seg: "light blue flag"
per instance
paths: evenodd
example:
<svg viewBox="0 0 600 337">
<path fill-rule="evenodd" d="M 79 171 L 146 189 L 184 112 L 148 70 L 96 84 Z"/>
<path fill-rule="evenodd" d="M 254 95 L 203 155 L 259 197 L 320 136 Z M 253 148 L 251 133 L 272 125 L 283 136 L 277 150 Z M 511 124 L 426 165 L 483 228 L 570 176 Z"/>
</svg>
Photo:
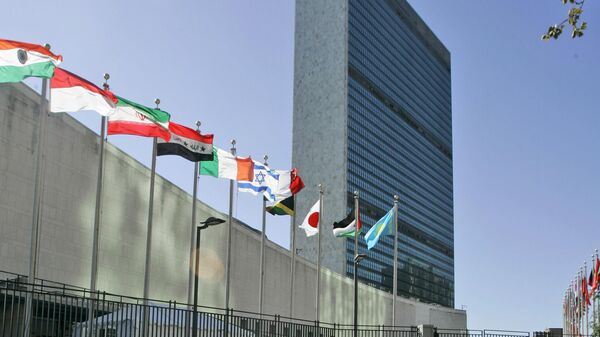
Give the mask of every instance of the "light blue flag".
<svg viewBox="0 0 600 337">
<path fill-rule="evenodd" d="M 393 234 L 393 223 L 394 209 L 392 208 L 386 215 L 375 223 L 365 235 L 365 239 L 367 243 L 367 246 L 369 250 L 375 246 L 379 239 L 381 235 L 389 235 Z"/>
</svg>

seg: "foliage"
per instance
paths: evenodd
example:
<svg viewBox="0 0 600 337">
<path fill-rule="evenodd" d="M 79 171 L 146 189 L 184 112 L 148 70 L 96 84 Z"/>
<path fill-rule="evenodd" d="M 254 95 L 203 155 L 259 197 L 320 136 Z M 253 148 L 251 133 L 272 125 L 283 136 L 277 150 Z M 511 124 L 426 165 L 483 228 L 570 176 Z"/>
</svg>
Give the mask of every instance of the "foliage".
<svg viewBox="0 0 600 337">
<path fill-rule="evenodd" d="M 592 323 L 592 328 L 591 335 L 595 337 L 596 337 L 600 336 L 600 323 L 597 321 Z"/>
<path fill-rule="evenodd" d="M 562 0 L 563 4 L 569 3 L 573 5 L 568 12 L 568 17 L 560 23 L 549 27 L 547 32 L 542 36 L 542 40 L 548 41 L 552 38 L 557 39 L 562 33 L 567 23 L 570 26 L 572 31 L 570 37 L 575 38 L 583 36 L 584 31 L 587 27 L 587 23 L 584 20 L 580 25 L 579 22 L 580 18 L 583 12 L 583 7 L 585 0 Z"/>
</svg>

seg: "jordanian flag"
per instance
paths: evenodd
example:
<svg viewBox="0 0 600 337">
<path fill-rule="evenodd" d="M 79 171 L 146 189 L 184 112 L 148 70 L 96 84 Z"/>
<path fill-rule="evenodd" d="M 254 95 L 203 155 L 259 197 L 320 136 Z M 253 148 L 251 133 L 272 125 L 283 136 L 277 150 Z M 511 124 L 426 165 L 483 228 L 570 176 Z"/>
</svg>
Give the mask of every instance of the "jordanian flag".
<svg viewBox="0 0 600 337">
<path fill-rule="evenodd" d="M 198 132 L 190 128 L 171 122 L 169 124 L 169 130 L 171 134 L 170 142 L 165 141 L 161 139 L 158 139 L 157 146 L 157 155 L 177 155 L 194 162 L 203 161 L 213 161 L 213 135 L 202 135 Z"/>
<path fill-rule="evenodd" d="M 291 196 L 275 204 L 276 205 L 266 207 L 266 211 L 271 214 L 274 215 L 288 215 L 293 216 L 294 214 L 294 198 L 295 197 Z"/>
<path fill-rule="evenodd" d="M 342 220 L 338 222 L 334 222 L 333 227 L 333 232 L 336 237 L 355 237 L 355 227 L 356 223 L 355 218 L 355 213 L 354 208 L 347 216 L 347 217 Z M 358 232 L 360 233 L 362 225 L 360 220 L 360 216 L 359 214 L 358 227 Z"/>
<path fill-rule="evenodd" d="M 202 175 L 207 175 L 222 178 L 240 181 L 252 181 L 254 177 L 253 173 L 254 171 L 254 163 L 250 157 L 246 158 L 237 157 L 226 151 L 213 147 L 214 156 L 212 161 L 207 161 L 202 163 L 200 173 Z"/>
<path fill-rule="evenodd" d="M 62 56 L 53 54 L 46 48 L 39 45 L 8 40 L 0 39 L 0 83 L 10 83 L 19 82 L 28 77 L 35 77 L 50 78 L 53 76 L 55 67 L 62 62 Z"/>
<path fill-rule="evenodd" d="M 118 134 L 127 134 L 148 137 L 158 137 L 163 139 L 168 142 L 171 137 L 169 130 L 169 125 L 170 115 L 166 112 L 159 109 L 153 109 L 117 96 L 118 101 L 114 112 L 108 116 L 108 126 L 107 130 L 109 135 Z"/>
</svg>

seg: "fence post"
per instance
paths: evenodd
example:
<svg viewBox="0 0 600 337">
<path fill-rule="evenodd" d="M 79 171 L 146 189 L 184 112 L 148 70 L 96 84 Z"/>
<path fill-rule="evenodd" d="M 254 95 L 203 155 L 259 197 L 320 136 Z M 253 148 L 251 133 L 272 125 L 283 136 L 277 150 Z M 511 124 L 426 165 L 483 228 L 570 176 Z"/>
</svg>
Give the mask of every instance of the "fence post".
<svg viewBox="0 0 600 337">
<path fill-rule="evenodd" d="M 419 325 L 418 328 L 421 335 L 421 337 L 433 337 L 435 336 L 434 331 L 435 327 L 432 325 L 427 324 L 425 325 Z"/>
</svg>

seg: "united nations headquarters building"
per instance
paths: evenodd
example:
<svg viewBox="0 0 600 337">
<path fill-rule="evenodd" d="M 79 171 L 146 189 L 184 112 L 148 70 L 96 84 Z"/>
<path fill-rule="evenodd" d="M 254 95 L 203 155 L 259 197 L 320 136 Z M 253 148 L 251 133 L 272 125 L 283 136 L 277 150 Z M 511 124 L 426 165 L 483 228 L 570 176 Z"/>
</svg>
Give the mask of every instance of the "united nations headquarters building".
<svg viewBox="0 0 600 337">
<path fill-rule="evenodd" d="M 325 189 L 323 217 L 326 225 L 343 218 L 354 205 L 353 191 L 360 193 L 360 213 L 366 231 L 392 207 L 394 194 L 399 196 L 397 257 L 398 275 L 396 295 L 454 308 L 454 242 L 451 87 L 450 53 L 405 0 L 364 1 L 297 1 L 293 137 L 293 164 L 301 170 L 304 180 L 322 183 Z M 368 254 L 358 273 L 358 278 L 365 283 L 392 293 L 393 276 L 394 236 L 382 236 L 377 245 L 368 251 L 365 242 L 359 239 L 359 252 Z M 337 238 L 325 232 L 322 239 L 323 265 L 342 275 L 353 276 L 354 240 Z M 316 260 L 316 240 L 298 235 L 299 254 L 312 261 Z M 314 192 L 298 194 L 298 209 L 302 215 L 314 202 L 315 196 Z"/>
</svg>

